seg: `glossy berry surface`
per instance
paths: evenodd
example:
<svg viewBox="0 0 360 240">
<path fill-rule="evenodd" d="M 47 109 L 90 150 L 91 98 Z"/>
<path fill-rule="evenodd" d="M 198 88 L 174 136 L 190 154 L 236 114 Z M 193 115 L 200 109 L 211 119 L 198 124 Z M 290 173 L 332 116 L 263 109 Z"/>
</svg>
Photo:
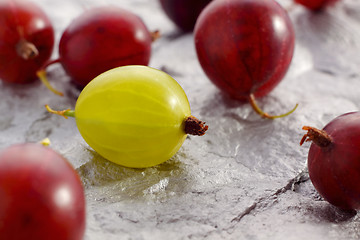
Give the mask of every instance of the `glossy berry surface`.
<svg viewBox="0 0 360 240">
<path fill-rule="evenodd" d="M 21 144 L 11 146 L 0 153 L 0 239 L 17 240 L 27 239 L 46 240 L 50 239 L 59 240 L 69 239 L 80 240 L 83 238 L 85 227 L 85 199 L 82 184 L 79 177 L 72 167 L 63 157 L 52 150 L 39 144 L 31 143 Z"/>
<path fill-rule="evenodd" d="M 129 167 L 140 168 L 154 166 L 171 158 L 180 148 L 186 137 L 184 129 L 184 120 L 190 116 L 190 106 L 184 91 L 174 79 L 162 71 L 144 66 L 125 66 L 110 70 L 98 76 L 85 87 L 78 98 L 75 109 L 75 115 L 78 128 L 85 141 L 97 152 L 105 158 L 118 164 Z"/>
<path fill-rule="evenodd" d="M 295 2 L 302 5 L 311 10 L 317 11 L 322 9 L 326 7 L 327 6 L 334 4 L 340 0 L 295 0 Z"/>
<path fill-rule="evenodd" d="M 5 82 L 23 84 L 32 82 L 37 79 L 36 73 L 51 56 L 54 44 L 54 31 L 51 22 L 42 9 L 32 2 L 26 1 L 15 0 L 13 1 L 0 1 L 0 80 Z"/>
<path fill-rule="evenodd" d="M 360 179 L 360 112 L 352 112 L 337 117 L 326 125 L 323 130 L 329 137 L 329 141 L 320 141 L 322 138 L 322 133 L 318 137 L 311 132 L 305 135 L 312 143 L 308 155 L 308 166 L 310 178 L 315 188 L 324 199 L 336 206 L 343 209 L 360 209 L 360 187 L 359 183 Z"/>
<path fill-rule="evenodd" d="M 82 88 L 91 80 L 101 73 L 113 68 L 126 65 L 148 65 L 151 53 L 151 45 L 152 41 L 150 33 L 140 18 L 134 14 L 126 10 L 112 6 L 105 7 L 99 7 L 88 10 L 71 22 L 64 32 L 61 38 L 59 48 L 59 53 L 61 62 L 68 75 L 70 75 L 75 84 Z"/>
<path fill-rule="evenodd" d="M 197 19 L 199 15 L 206 5 L 213 0 L 160 0 L 160 5 L 161 3 L 162 8 L 168 17 L 183 31 L 187 32 L 192 31 L 195 25 Z"/>
<path fill-rule="evenodd" d="M 203 11 L 200 15 L 196 24 L 194 32 L 195 36 L 195 44 L 198 58 L 203 69 L 211 81 L 221 90 L 234 98 L 243 100 L 248 99 L 251 94 L 258 97 L 268 94 L 282 79 L 287 71 L 292 59 L 294 47 L 294 32 L 292 24 L 286 12 L 278 3 L 273 0 L 223 0 L 221 1 L 212 1 Z"/>
</svg>

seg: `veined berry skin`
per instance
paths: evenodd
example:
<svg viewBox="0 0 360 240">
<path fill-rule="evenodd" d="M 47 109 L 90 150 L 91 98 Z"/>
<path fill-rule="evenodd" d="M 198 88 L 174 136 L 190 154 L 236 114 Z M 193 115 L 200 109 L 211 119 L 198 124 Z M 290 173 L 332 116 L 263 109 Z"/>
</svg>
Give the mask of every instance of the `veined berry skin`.
<svg viewBox="0 0 360 240">
<path fill-rule="evenodd" d="M 360 138 L 360 112 L 351 112 L 339 116 L 327 124 L 323 129 L 331 138 L 331 143 L 326 146 L 321 147 L 313 142 L 309 150 L 308 161 L 309 176 L 314 186 L 321 196 L 330 203 L 342 209 L 351 210 L 351 209 L 360 210 L 360 150 L 359 146 Z"/>
<path fill-rule="evenodd" d="M 206 6 L 199 16 L 196 23 L 194 31 L 194 37 L 196 52 L 201 66 L 208 77 L 220 90 L 235 99 L 244 100 L 249 100 L 250 95 L 257 97 L 261 97 L 266 95 L 272 91 L 283 79 L 289 67 L 292 60 L 295 44 L 295 32 L 290 18 L 285 10 L 275 0 L 222 0 L 220 1 L 213 1 Z"/>
<path fill-rule="evenodd" d="M 82 91 L 77 101 L 75 109 L 77 126 L 85 141 L 97 152 L 105 158 L 117 164 L 134 168 L 143 168 L 157 165 L 171 158 L 180 148 L 186 137 L 184 130 L 184 120 L 191 115 L 190 106 L 186 94 L 179 84 L 170 76 L 162 71 L 145 66 L 126 66 L 113 69 L 101 74 L 90 82 Z"/>
</svg>

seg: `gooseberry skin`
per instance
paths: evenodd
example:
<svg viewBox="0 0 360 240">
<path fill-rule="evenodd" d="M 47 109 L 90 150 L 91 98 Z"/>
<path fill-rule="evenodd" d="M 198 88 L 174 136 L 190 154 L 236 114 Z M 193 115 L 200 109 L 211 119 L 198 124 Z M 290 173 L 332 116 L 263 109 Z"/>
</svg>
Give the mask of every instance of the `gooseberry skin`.
<svg viewBox="0 0 360 240">
<path fill-rule="evenodd" d="M 148 65 L 150 60 L 152 39 L 150 33 L 141 19 L 131 12 L 114 6 L 106 6 L 89 9 L 73 20 L 65 30 L 60 40 L 59 49 L 59 54 L 61 63 L 67 73 L 76 85 L 82 88 L 91 80 L 101 73 L 113 68 L 126 65 Z"/>
<path fill-rule="evenodd" d="M 325 147 L 321 147 L 313 142 L 310 147 L 308 155 L 308 168 L 310 178 L 315 188 L 323 198 L 332 204 L 342 209 L 348 210 L 352 209 L 356 210 L 360 209 L 360 147 L 360 112 L 351 112 L 340 116 L 328 123 L 323 129 L 331 137 L 331 143 Z"/>
<path fill-rule="evenodd" d="M 85 227 L 85 199 L 82 184 L 79 177 L 69 163 L 60 155 L 48 147 L 33 143 L 26 143 L 11 146 L 0 153 L 0 239 L 16 240 L 26 239 L 49 240 L 47 239 L 62 240 L 67 239 L 80 240 L 83 238 Z"/>
<path fill-rule="evenodd" d="M 120 165 L 135 168 L 143 168 L 157 165 L 171 158 L 180 148 L 186 137 L 184 130 L 184 120 L 190 116 L 190 106 L 186 94 L 179 84 L 169 75 L 159 70 L 144 66 L 123 66 L 108 71 L 93 79 L 81 92 L 75 107 L 75 117 L 78 128 L 85 141 L 97 152 L 105 158 Z"/>
<path fill-rule="evenodd" d="M 233 98 L 243 100 L 248 100 L 251 94 L 257 97 L 265 96 L 281 81 L 287 71 L 292 59 L 295 39 L 293 26 L 286 12 L 278 3 L 273 0 L 223 0 L 221 1 L 213 1 L 203 10 L 198 19 L 194 30 L 194 34 L 196 50 L 199 61 L 204 71 L 211 81 L 221 90 Z"/>
<path fill-rule="evenodd" d="M 162 8 L 166 14 L 182 31 L 187 32 L 193 31 L 196 21 L 199 15 L 206 5 L 210 3 L 213 0 L 159 0 Z"/>
<path fill-rule="evenodd" d="M 0 1 L 0 79 L 5 82 L 11 83 L 24 84 L 34 82 L 37 78 L 36 73 L 51 56 L 54 44 L 54 31 L 51 23 L 45 12 L 34 3 L 26 1 L 13 0 L 15 1 Z M 24 40 L 34 45 L 38 51 L 38 55 L 25 60 L 17 51 L 17 47 L 21 40 Z"/>
<path fill-rule="evenodd" d="M 309 9 L 314 11 L 318 11 L 326 7 L 327 6 L 334 4 L 340 0 L 295 0 L 295 2 L 304 6 Z"/>
</svg>

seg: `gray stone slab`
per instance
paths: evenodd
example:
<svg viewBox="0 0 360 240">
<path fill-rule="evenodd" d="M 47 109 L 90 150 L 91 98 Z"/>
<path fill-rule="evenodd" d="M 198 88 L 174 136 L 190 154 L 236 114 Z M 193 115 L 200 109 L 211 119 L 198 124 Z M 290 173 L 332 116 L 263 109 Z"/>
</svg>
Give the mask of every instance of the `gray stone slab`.
<svg viewBox="0 0 360 240">
<path fill-rule="evenodd" d="M 49 92 L 39 82 L 26 86 L 16 86 L 0 83 L 0 149 L 21 142 L 36 142 L 46 137 L 51 138 L 51 147 L 66 157 L 78 171 L 84 182 L 87 200 L 87 221 L 86 240 L 152 239 L 202 239 L 293 240 L 308 239 L 327 240 L 360 238 L 359 216 L 341 212 L 321 199 L 308 179 L 305 168 L 309 144 L 300 147 L 299 142 L 304 132 L 300 129 L 304 124 L 321 128 L 334 117 L 346 112 L 360 110 L 360 4 L 359 0 L 344 0 L 334 7 L 317 14 L 308 11 L 300 6 L 294 6 L 289 13 L 296 29 L 296 45 L 295 54 L 289 71 L 278 87 L 267 96 L 259 100 L 259 104 L 268 112 L 283 112 L 299 102 L 299 107 L 293 114 L 285 118 L 272 121 L 261 119 L 246 102 L 240 103 L 223 96 L 210 82 L 202 71 L 196 56 L 192 34 L 180 34 L 162 11 L 157 0 L 108 0 L 99 2 L 95 0 L 36 0 L 48 13 L 55 27 L 57 42 L 68 23 L 86 8 L 101 5 L 114 4 L 132 11 L 142 18 L 150 30 L 160 30 L 163 36 L 153 44 L 153 53 L 150 66 L 166 70 L 180 83 L 189 98 L 193 115 L 207 122 L 210 128 L 204 137 L 188 137 L 180 150 L 173 158 L 161 165 L 143 170 L 128 169 L 108 162 L 93 151 L 82 138 L 76 128 L 75 121 L 48 114 L 43 106 L 48 103 L 58 109 L 73 108 L 79 92 L 69 83 L 70 79 L 58 64 L 49 68 L 49 79 L 55 87 L 65 92 L 65 98 L 58 97 Z M 290 1 L 280 1 L 286 8 L 291 5 Z M 53 57 L 57 57 L 56 50 Z"/>
</svg>

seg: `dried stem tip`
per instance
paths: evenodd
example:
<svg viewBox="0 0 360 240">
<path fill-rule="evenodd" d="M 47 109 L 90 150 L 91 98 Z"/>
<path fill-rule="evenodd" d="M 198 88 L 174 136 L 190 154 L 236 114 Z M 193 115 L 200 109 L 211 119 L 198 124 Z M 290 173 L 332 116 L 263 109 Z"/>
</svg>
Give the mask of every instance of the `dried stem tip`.
<svg viewBox="0 0 360 240">
<path fill-rule="evenodd" d="M 154 42 L 158 40 L 161 36 L 161 34 L 159 30 L 154 30 L 156 31 L 150 32 L 150 34 L 152 42 Z"/>
<path fill-rule="evenodd" d="M 39 55 L 39 52 L 35 45 L 30 42 L 29 42 L 24 39 L 19 39 L 21 40 L 17 43 L 16 48 L 17 54 L 25 60 L 33 59 Z"/>
<path fill-rule="evenodd" d="M 311 141 L 320 147 L 327 147 L 332 142 L 332 138 L 323 130 L 320 130 L 313 127 L 305 126 L 301 129 L 308 131 L 302 138 L 300 142 L 300 146 L 301 145 L 305 142 Z"/>
<path fill-rule="evenodd" d="M 204 124 L 206 123 L 204 122 L 199 120 L 193 116 L 189 116 L 185 121 L 185 133 L 188 134 L 200 136 L 204 135 L 207 130 L 208 130 L 208 126 Z"/>
</svg>

